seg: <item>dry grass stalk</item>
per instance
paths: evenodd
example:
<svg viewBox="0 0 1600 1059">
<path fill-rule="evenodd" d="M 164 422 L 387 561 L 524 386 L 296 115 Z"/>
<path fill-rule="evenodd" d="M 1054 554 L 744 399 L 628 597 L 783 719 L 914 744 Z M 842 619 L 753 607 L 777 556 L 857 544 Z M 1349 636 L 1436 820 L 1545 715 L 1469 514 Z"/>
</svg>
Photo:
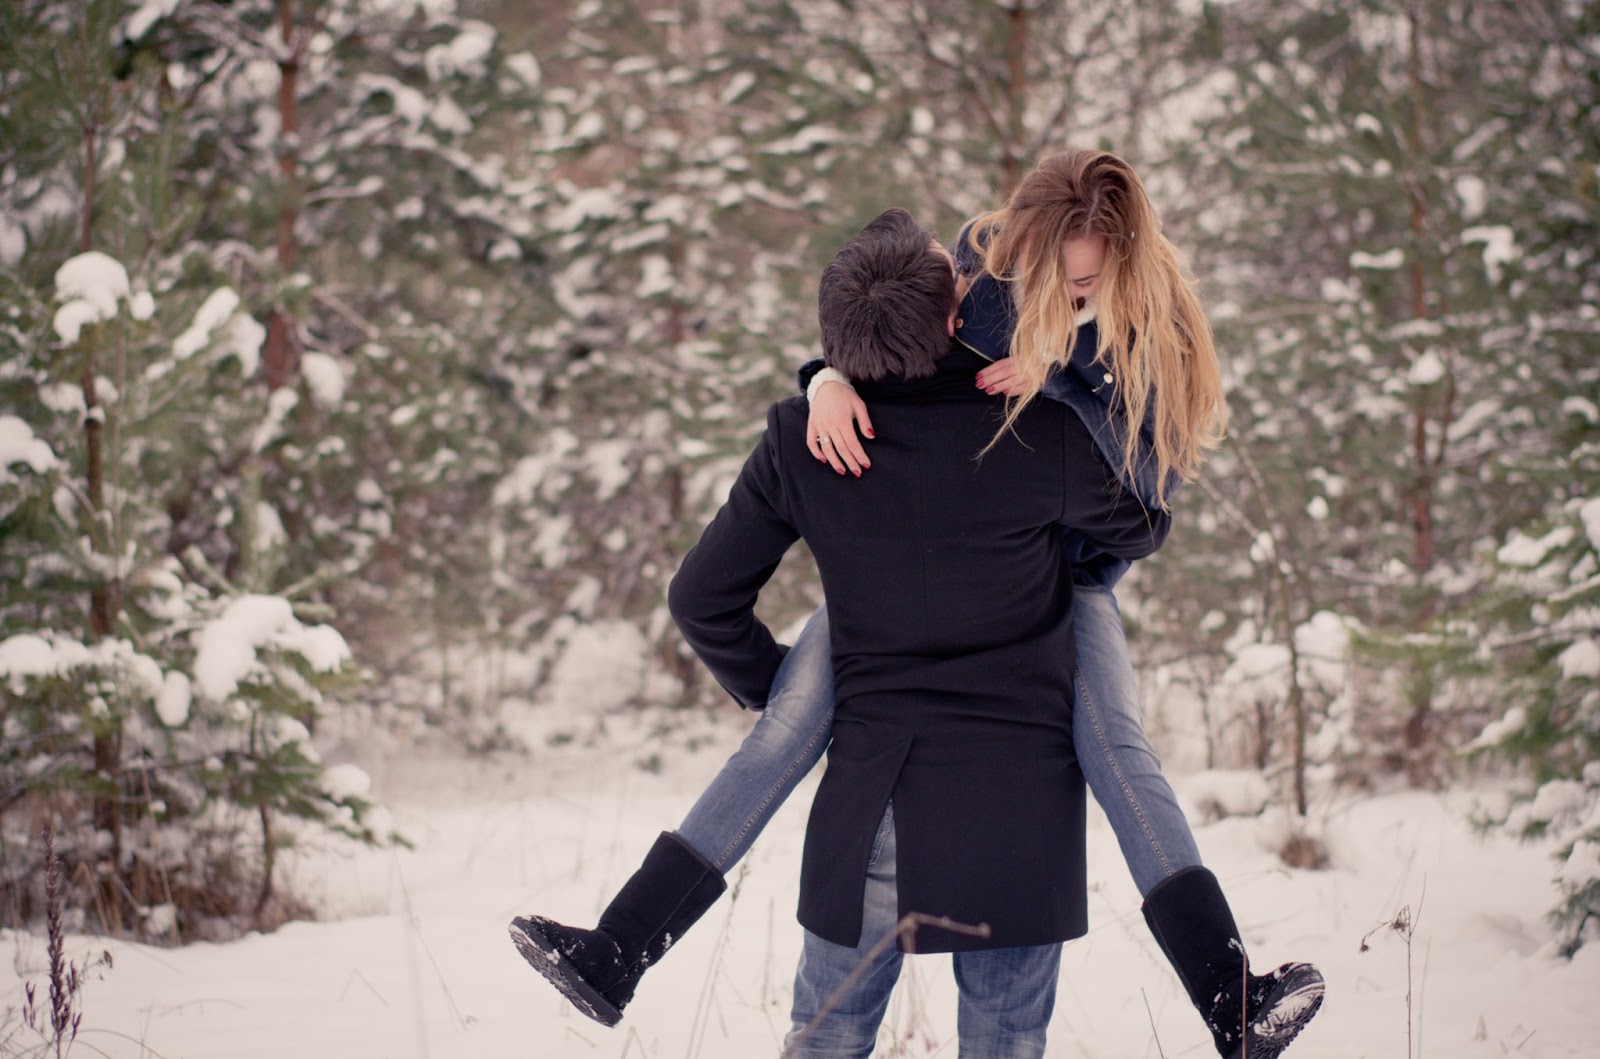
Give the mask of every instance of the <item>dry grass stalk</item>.
<svg viewBox="0 0 1600 1059">
<path fill-rule="evenodd" d="M 44 1038 L 46 1047 L 59 1059 L 65 1059 L 77 1037 L 82 1019 L 82 980 L 77 963 L 65 959 L 63 917 L 66 887 L 60 860 L 56 853 L 54 828 L 48 821 L 42 825 L 41 834 L 45 860 L 45 879 L 49 1004 L 47 1015 L 40 1013 L 33 984 L 26 983 L 23 1013 L 26 1024 Z"/>
<path fill-rule="evenodd" d="M 971 925 L 958 922 L 947 917 L 939 917 L 913 912 L 906 915 L 865 954 L 844 981 L 828 998 L 822 1008 L 804 1028 L 800 1034 L 780 1055 L 780 1059 L 790 1059 L 796 1049 L 808 1039 L 890 945 L 906 939 L 905 952 L 915 953 L 914 938 L 920 926 L 933 926 L 956 933 L 987 939 L 991 933 L 988 924 Z"/>
<path fill-rule="evenodd" d="M 1407 980 L 1406 1001 L 1407 1023 L 1406 1031 L 1407 1043 L 1407 1059 L 1413 1059 L 1413 1025 L 1415 1021 L 1413 1010 L 1413 966 L 1414 962 L 1413 942 L 1425 895 L 1425 886 L 1414 915 L 1409 905 L 1403 906 L 1392 919 L 1370 930 L 1362 939 L 1359 951 L 1364 953 L 1370 950 L 1369 941 L 1374 934 L 1384 931 L 1391 931 L 1403 939 L 1406 949 L 1406 966 Z"/>
</svg>

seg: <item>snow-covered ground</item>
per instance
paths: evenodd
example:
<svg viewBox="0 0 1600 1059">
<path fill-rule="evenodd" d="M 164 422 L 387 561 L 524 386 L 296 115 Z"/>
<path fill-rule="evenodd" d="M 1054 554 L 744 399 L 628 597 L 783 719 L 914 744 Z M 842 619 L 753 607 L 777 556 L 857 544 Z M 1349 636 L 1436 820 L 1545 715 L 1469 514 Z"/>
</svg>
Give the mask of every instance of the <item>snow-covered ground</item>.
<svg viewBox="0 0 1600 1059">
<path fill-rule="evenodd" d="M 287 1056 L 597 1059 L 635 1057 L 738 1059 L 779 1053 L 800 935 L 793 911 L 804 819 L 817 776 L 807 781 L 731 879 L 731 893 L 648 975 L 620 1027 L 608 1031 L 578 1015 L 521 961 L 505 934 L 508 919 L 528 910 L 589 923 L 661 829 L 673 826 L 750 721 L 731 709 L 713 721 L 651 712 L 605 719 L 603 736 L 592 722 L 562 721 L 576 738 L 522 759 L 404 755 L 372 772 L 416 850 L 304 850 L 294 866 L 301 887 L 325 907 L 326 919 L 231 943 L 166 949 L 70 936 L 68 957 L 109 949 L 115 965 L 88 981 L 77 1054 L 172 1059 Z M 1258 969 L 1288 959 L 1313 960 L 1329 978 L 1328 1004 L 1288 1054 L 1292 1057 L 1600 1057 L 1600 946 L 1569 962 L 1552 953 L 1542 916 L 1551 899 L 1551 864 L 1542 850 L 1472 833 L 1464 818 L 1470 795 L 1405 793 L 1373 797 L 1344 796 L 1316 807 L 1335 865 L 1323 872 L 1288 870 L 1265 847 L 1277 830 L 1267 819 L 1228 819 L 1199 829 L 1201 849 L 1229 893 Z M 1090 812 L 1091 933 L 1067 947 L 1049 1056 L 1210 1057 L 1209 1040 L 1142 922 L 1138 898 L 1104 818 Z M 909 959 L 878 1055 L 955 1056 L 954 997 L 947 957 Z M 43 990 L 45 947 L 42 937 L 1 933 L 0 1007 L 14 1023 L 25 980 Z M 1404 939 L 1386 926 L 1406 907 L 1417 920 L 1409 954 Z M 1192 797 L 1214 794 L 1215 782 L 1196 781 Z M 546 735 L 560 727 L 547 717 L 535 725 Z"/>
</svg>

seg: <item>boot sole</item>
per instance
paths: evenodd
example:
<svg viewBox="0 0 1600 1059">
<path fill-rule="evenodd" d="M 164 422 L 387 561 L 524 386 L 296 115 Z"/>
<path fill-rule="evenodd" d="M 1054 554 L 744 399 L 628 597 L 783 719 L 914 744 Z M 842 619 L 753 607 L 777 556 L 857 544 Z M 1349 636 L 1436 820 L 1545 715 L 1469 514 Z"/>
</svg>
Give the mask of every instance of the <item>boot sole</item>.
<svg viewBox="0 0 1600 1059">
<path fill-rule="evenodd" d="M 584 1015 L 607 1027 L 614 1027 L 622 1018 L 621 1012 L 585 980 L 566 960 L 535 922 L 519 916 L 510 923 L 509 932 L 511 939 L 524 959 Z"/>
<path fill-rule="evenodd" d="M 1287 968 L 1262 1003 L 1263 1016 L 1249 1024 L 1245 1041 L 1230 1059 L 1277 1059 L 1319 1011 L 1325 996 L 1325 982 L 1320 972 L 1308 964 L 1296 964 Z"/>
</svg>

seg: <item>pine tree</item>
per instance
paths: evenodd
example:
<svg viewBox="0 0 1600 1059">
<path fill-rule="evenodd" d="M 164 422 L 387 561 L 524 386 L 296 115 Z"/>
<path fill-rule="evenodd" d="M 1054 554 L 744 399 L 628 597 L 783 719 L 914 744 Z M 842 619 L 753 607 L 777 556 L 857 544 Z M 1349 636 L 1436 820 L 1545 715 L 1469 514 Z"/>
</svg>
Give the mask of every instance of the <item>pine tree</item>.
<svg viewBox="0 0 1600 1059">
<path fill-rule="evenodd" d="M 1278 644 L 1318 610 L 1334 610 L 1359 624 L 1364 686 L 1337 752 L 1354 777 L 1388 770 L 1416 782 L 1438 782 L 1450 766 L 1445 750 L 1487 719 L 1471 683 L 1473 650 L 1450 633 L 1487 580 L 1478 545 L 1541 508 L 1532 480 L 1513 468 L 1526 454 L 1563 452 L 1544 388 L 1583 387 L 1571 344 L 1546 341 L 1528 281 L 1526 239 L 1545 227 L 1518 192 L 1574 132 L 1571 107 L 1545 108 L 1576 86 L 1557 72 L 1583 68 L 1558 6 L 1374 3 L 1237 5 L 1210 9 L 1206 42 L 1233 70 L 1218 120 L 1206 126 L 1192 155 L 1204 179 L 1237 191 L 1205 215 L 1211 238 L 1201 272 L 1218 278 L 1218 330 L 1233 359 L 1231 444 L 1211 469 L 1205 528 L 1220 534 L 1194 557 L 1203 563 L 1219 547 L 1253 560 L 1195 571 L 1194 598 L 1230 596 L 1245 604 L 1223 620 L 1229 628 L 1247 619 Z M 1283 722 L 1314 732 L 1320 715 L 1302 716 L 1291 682 Z M 1568 192 L 1561 213 L 1581 203 Z"/>
<path fill-rule="evenodd" d="M 6 720 L 5 805 L 32 812 L 48 792 L 66 792 L 105 840 L 85 836 L 74 851 L 96 884 L 104 928 L 199 936 L 293 913 L 294 896 L 274 893 L 274 855 L 302 819 L 368 840 L 387 837 L 355 772 L 324 768 L 309 740 L 331 687 L 349 685 L 350 649 L 326 620 L 374 591 L 353 576 L 401 568 L 420 553 L 443 584 L 475 549 L 440 513 L 481 507 L 515 433 L 489 426 L 515 418 L 495 366 L 517 343 L 496 328 L 526 316 L 489 312 L 475 288 L 521 264 L 534 248 L 526 198 L 538 196 L 538 180 L 517 184 L 488 150 L 465 151 L 480 118 L 499 120 L 536 81 L 536 67 L 497 54 L 489 27 L 379 4 L 152 4 L 130 10 L 112 0 L 64 0 L 6 9 L 5 182 L 7 274 L 6 391 L 21 414 L 7 417 L 3 489 L 8 593 L 0 606 Z M 422 525 L 451 548 L 402 537 Z M 237 843 L 253 830 L 257 860 L 240 859 Z M 491 309 L 525 301 L 507 289 Z M 414 551 L 393 559 L 396 536 Z"/>
</svg>

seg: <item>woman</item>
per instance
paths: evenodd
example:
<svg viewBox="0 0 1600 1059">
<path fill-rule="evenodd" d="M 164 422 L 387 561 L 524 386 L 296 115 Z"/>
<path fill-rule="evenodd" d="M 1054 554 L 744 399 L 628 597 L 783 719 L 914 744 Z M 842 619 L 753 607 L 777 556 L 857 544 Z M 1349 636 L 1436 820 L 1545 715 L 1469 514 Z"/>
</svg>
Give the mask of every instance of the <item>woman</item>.
<svg viewBox="0 0 1600 1059">
<path fill-rule="evenodd" d="M 994 363 L 975 378 L 975 386 L 1012 397 L 1007 424 L 1038 394 L 1064 402 L 1088 424 L 1101 454 L 1145 505 L 1164 507 L 1177 481 L 1192 479 L 1220 436 L 1221 386 L 1214 345 L 1192 280 L 1164 235 L 1139 178 L 1123 160 L 1107 152 L 1071 151 L 1049 157 L 1025 177 L 1002 209 L 973 219 L 956 242 L 956 263 L 966 287 L 957 338 Z M 1112 590 L 1128 564 L 1098 553 L 1069 531 L 1068 549 L 1076 574 L 1073 610 L 1078 652 L 1072 739 L 1089 786 L 1109 817 L 1141 895 L 1148 924 L 1207 1023 L 1221 1056 L 1277 1056 L 1315 1013 L 1324 995 L 1321 975 L 1308 964 L 1288 964 L 1265 976 L 1251 975 L 1232 915 L 1214 876 L 1201 865 L 1192 834 L 1142 729 L 1125 636 Z M 832 678 L 826 610 L 815 613 L 784 661 L 761 719 L 675 832 L 664 833 L 591 932 L 532 916 L 513 921 L 512 936 L 525 956 L 592 1018 L 614 1025 L 646 968 L 712 904 L 723 888 L 722 879 L 826 747 L 832 720 Z M 856 432 L 873 437 L 866 407 L 837 373 L 824 367 L 809 378 L 811 453 L 841 473 L 867 474 L 871 462 Z"/>
</svg>

